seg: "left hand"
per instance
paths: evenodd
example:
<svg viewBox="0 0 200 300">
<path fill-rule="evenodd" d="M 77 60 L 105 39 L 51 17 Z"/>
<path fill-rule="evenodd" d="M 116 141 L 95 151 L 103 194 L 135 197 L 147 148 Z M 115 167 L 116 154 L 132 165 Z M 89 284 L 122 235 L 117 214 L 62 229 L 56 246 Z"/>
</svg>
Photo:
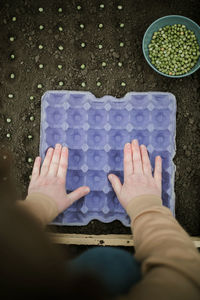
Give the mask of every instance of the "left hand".
<svg viewBox="0 0 200 300">
<path fill-rule="evenodd" d="M 68 162 L 68 148 L 64 147 L 60 144 L 56 144 L 55 149 L 49 148 L 45 157 L 45 158 L 40 171 L 41 160 L 40 156 L 36 157 L 33 168 L 31 180 L 28 189 L 28 195 L 35 192 L 39 192 L 51 197 L 55 201 L 59 213 L 63 212 L 66 209 L 76 201 L 90 192 L 89 187 L 85 186 L 80 187 L 74 191 L 69 194 L 66 193 L 66 177 Z"/>
</svg>

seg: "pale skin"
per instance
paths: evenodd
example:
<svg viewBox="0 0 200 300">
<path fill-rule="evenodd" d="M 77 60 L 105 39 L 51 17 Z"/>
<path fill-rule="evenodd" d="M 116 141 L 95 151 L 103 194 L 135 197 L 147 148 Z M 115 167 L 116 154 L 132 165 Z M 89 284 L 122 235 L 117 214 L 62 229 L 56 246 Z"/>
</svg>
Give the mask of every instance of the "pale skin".
<svg viewBox="0 0 200 300">
<path fill-rule="evenodd" d="M 154 176 L 152 176 L 151 165 L 148 154 L 147 149 L 144 145 L 139 146 L 137 140 L 133 140 L 132 143 L 127 143 L 124 148 L 124 184 L 122 185 L 118 177 L 113 174 L 109 174 L 108 177 L 116 194 L 118 199 L 123 207 L 126 209 L 127 205 L 130 201 L 134 201 L 134 198 L 141 195 L 145 195 L 149 194 L 161 196 L 162 168 L 162 161 L 160 156 L 155 157 L 155 165 Z M 68 148 L 56 143 L 55 149 L 49 148 L 41 167 L 41 157 L 36 157 L 33 168 L 32 175 L 28 190 L 28 195 L 34 192 L 39 192 L 50 196 L 55 202 L 59 213 L 65 210 L 76 201 L 90 192 L 89 186 L 83 186 L 68 194 L 66 194 L 66 178 L 68 163 Z"/>
</svg>

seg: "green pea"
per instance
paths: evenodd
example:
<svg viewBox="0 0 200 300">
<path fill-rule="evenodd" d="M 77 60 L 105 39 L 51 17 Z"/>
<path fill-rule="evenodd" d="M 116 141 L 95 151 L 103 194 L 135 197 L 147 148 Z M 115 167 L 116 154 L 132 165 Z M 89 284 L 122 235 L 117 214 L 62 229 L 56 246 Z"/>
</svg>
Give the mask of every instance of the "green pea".
<svg viewBox="0 0 200 300">
<path fill-rule="evenodd" d="M 59 45 L 58 49 L 61 51 L 65 48 L 61 45 Z"/>
</svg>

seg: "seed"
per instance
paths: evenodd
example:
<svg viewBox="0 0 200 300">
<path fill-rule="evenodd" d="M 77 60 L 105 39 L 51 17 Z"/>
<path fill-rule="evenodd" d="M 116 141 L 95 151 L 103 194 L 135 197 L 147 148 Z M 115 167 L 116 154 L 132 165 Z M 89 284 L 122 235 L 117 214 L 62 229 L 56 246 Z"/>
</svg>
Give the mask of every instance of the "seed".
<svg viewBox="0 0 200 300">
<path fill-rule="evenodd" d="M 121 86 L 126 86 L 126 83 L 125 82 L 121 82 Z"/>
<path fill-rule="evenodd" d="M 58 12 L 61 13 L 63 11 L 62 8 L 58 8 Z"/>
<path fill-rule="evenodd" d="M 33 162 L 33 159 L 29 157 L 27 160 L 29 163 Z"/>
<path fill-rule="evenodd" d="M 99 8 L 100 7 L 102 10 L 104 8 L 104 4 L 100 4 Z"/>
<path fill-rule="evenodd" d="M 103 47 L 100 43 L 98 46 L 99 49 L 102 49 Z"/>
<path fill-rule="evenodd" d="M 64 48 L 61 44 L 58 48 L 61 52 Z"/>
<path fill-rule="evenodd" d="M 15 59 L 15 55 L 13 54 L 11 54 L 10 57 L 11 59 Z"/>
<path fill-rule="evenodd" d="M 120 23 L 120 27 L 123 28 L 124 27 L 124 23 Z"/>
<path fill-rule="evenodd" d="M 7 156 L 5 155 L 3 155 L 3 159 L 6 160 L 7 158 Z"/>
<path fill-rule="evenodd" d="M 84 29 L 83 28 L 85 27 L 84 24 L 80 24 L 80 28 Z"/>
<path fill-rule="evenodd" d="M 16 17 L 14 17 L 16 16 L 12 17 L 12 21 L 15 22 L 16 21 Z"/>
<path fill-rule="evenodd" d="M 101 86 L 101 82 L 98 81 L 96 84 L 98 85 L 96 86 Z"/>
<path fill-rule="evenodd" d="M 161 27 L 157 32 L 154 32 L 152 39 L 148 46 L 149 52 L 149 58 L 152 64 L 160 71 L 165 74 L 173 76 L 184 74 L 190 71 L 192 67 L 196 64 L 199 58 L 199 54 L 197 54 L 200 48 L 195 35 L 193 31 L 187 29 L 185 25 L 177 24 Z"/>
<path fill-rule="evenodd" d="M 34 97 L 32 96 L 31 95 L 29 99 L 31 100 L 34 100 Z"/>
<path fill-rule="evenodd" d="M 38 47 L 39 49 L 43 49 L 43 45 L 39 45 Z"/>
<path fill-rule="evenodd" d="M 81 67 L 81 69 L 85 69 L 86 65 L 85 67 L 85 64 L 82 64 Z"/>
<path fill-rule="evenodd" d="M 15 74 L 13 73 L 11 73 L 10 76 L 11 79 L 14 79 L 15 78 Z"/>
<path fill-rule="evenodd" d="M 12 42 L 16 39 L 12 36 L 9 38 L 11 42 Z"/>
<path fill-rule="evenodd" d="M 61 64 L 57 66 L 59 68 L 57 69 L 62 69 L 62 65 Z"/>
<path fill-rule="evenodd" d="M 11 119 L 9 118 L 6 119 L 7 123 L 11 123 Z"/>
<path fill-rule="evenodd" d="M 101 22 L 98 26 L 99 28 L 103 28 L 103 24 Z"/>
<path fill-rule="evenodd" d="M 32 135 L 28 135 L 28 139 L 32 139 Z"/>
<path fill-rule="evenodd" d="M 39 64 L 39 68 L 41 69 L 45 66 L 43 64 Z"/>
<path fill-rule="evenodd" d="M 120 62 L 118 62 L 118 66 L 121 67 L 122 65 L 122 63 Z"/>
<path fill-rule="evenodd" d="M 102 62 L 102 66 L 105 67 L 106 66 L 106 62 Z"/>
<path fill-rule="evenodd" d="M 39 12 L 43 12 L 45 10 L 41 7 L 37 10 L 39 10 Z"/>
<path fill-rule="evenodd" d="M 9 134 L 8 132 L 6 135 L 7 138 L 10 138 L 11 136 L 10 132 Z"/>
<path fill-rule="evenodd" d="M 63 30 L 63 29 L 60 25 L 58 29 L 61 33 Z"/>
<path fill-rule="evenodd" d="M 13 98 L 15 96 L 12 94 L 8 94 L 8 98 Z"/>
<path fill-rule="evenodd" d="M 81 43 L 81 47 L 85 48 L 83 47 L 85 47 L 85 43 L 83 43 L 85 42 Z"/>
<path fill-rule="evenodd" d="M 40 89 L 43 87 L 42 84 L 38 84 L 37 87 Z"/>
<path fill-rule="evenodd" d="M 42 26 L 41 24 L 39 27 L 40 30 L 43 30 L 44 28 L 43 24 Z"/>
<path fill-rule="evenodd" d="M 85 87 L 86 85 L 85 81 L 84 83 L 83 81 L 81 84 L 82 87 Z"/>
<path fill-rule="evenodd" d="M 29 180 L 31 180 L 32 176 L 33 175 L 29 175 Z"/>
<path fill-rule="evenodd" d="M 118 8 L 120 10 L 122 10 L 123 6 L 122 8 L 122 5 L 118 5 L 117 9 Z"/>
<path fill-rule="evenodd" d="M 81 10 L 81 6 L 79 4 L 77 7 L 77 10 Z"/>
<path fill-rule="evenodd" d="M 61 81 L 59 81 L 59 86 L 63 86 L 65 84 Z"/>
<path fill-rule="evenodd" d="M 124 45 L 124 43 L 122 42 L 120 42 L 120 47 L 123 47 Z"/>
<path fill-rule="evenodd" d="M 34 119 L 34 116 L 31 116 L 30 119 L 30 121 L 34 121 L 35 117 Z"/>
</svg>

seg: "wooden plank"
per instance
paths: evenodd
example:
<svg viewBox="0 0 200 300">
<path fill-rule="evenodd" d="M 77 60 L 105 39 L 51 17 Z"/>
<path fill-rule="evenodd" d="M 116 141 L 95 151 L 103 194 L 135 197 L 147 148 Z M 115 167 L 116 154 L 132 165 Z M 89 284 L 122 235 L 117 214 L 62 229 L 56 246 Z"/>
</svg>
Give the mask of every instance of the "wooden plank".
<svg viewBox="0 0 200 300">
<path fill-rule="evenodd" d="M 134 241 L 133 243 L 132 235 L 120 234 L 97 235 L 74 234 L 56 233 L 55 233 L 48 233 L 50 238 L 53 242 L 58 244 L 75 245 L 92 245 L 113 246 L 134 246 Z M 200 247 L 200 237 L 191 237 L 191 239 L 195 245 L 196 247 Z"/>
</svg>

